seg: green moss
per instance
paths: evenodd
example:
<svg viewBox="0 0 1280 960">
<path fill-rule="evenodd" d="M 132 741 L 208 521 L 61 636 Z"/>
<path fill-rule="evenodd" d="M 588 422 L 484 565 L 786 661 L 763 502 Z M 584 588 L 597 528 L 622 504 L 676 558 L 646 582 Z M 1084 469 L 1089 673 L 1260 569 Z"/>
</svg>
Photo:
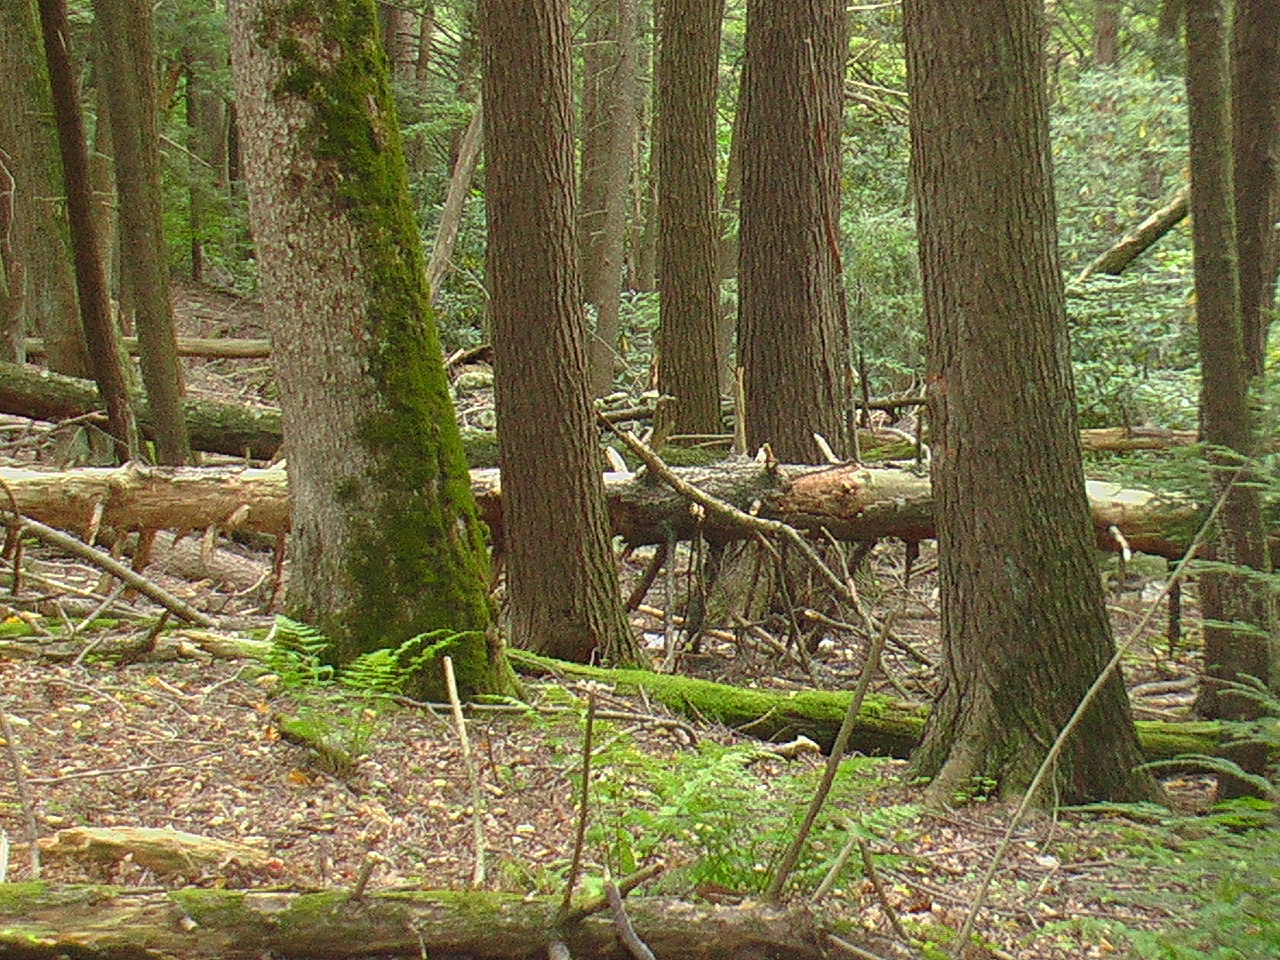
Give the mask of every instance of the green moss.
<svg viewBox="0 0 1280 960">
<path fill-rule="evenodd" d="M 358 438 L 374 468 L 368 483 L 346 485 L 339 495 L 350 500 L 350 555 L 345 562 L 350 600 L 329 611 L 308 611 L 305 617 L 333 640 L 331 655 L 340 662 L 439 628 L 488 635 L 493 616 L 488 593 L 488 559 L 428 296 L 420 238 L 408 194 L 406 172 L 388 74 L 372 1 L 335 5 L 318 0 L 289 0 L 259 22 L 258 38 L 289 64 L 276 93 L 304 99 L 314 110 L 304 136 L 321 166 L 320 176 L 336 190 L 341 214 L 354 226 L 368 292 L 361 348 L 376 398 L 375 412 L 359 425 Z M 467 677 L 481 689 L 491 689 L 501 679 L 490 665 L 486 677 L 468 668 Z M 477 643 L 481 657 L 493 647 Z"/>
</svg>

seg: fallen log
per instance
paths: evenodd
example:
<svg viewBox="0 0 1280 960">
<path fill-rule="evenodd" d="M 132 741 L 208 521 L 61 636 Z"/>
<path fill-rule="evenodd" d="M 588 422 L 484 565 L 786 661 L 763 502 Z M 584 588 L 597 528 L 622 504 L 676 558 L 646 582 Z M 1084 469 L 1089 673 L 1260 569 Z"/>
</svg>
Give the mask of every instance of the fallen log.
<svg viewBox="0 0 1280 960">
<path fill-rule="evenodd" d="M 418 958 L 429 955 L 522 960 L 545 957 L 559 907 L 559 898 L 483 891 L 378 891 L 356 896 L 347 891 L 306 892 L 191 888 L 167 890 L 33 883 L 0 884 L 0 955 L 31 960 L 92 956 L 97 960 L 257 960 L 261 957 L 303 957 L 330 960 L 372 956 Z M 743 957 L 775 957 L 784 960 L 816 960 L 827 955 L 821 922 L 810 909 L 749 902 L 724 907 L 663 898 L 635 897 L 624 902 L 635 931 L 657 957 L 672 960 L 730 960 Z M 563 928 L 563 939 L 573 956 L 620 960 L 627 955 L 609 918 L 593 915 Z M 866 935 L 846 930 L 841 937 L 872 948 Z"/>
<path fill-rule="evenodd" d="M 847 691 L 749 689 L 695 678 L 625 668 L 611 669 L 555 660 L 514 648 L 507 653 L 519 671 L 540 676 L 590 679 L 627 694 L 641 693 L 684 716 L 721 723 L 767 741 L 787 741 L 803 735 L 814 741 L 825 752 L 830 750 L 853 693 Z M 908 757 L 922 733 L 929 707 L 872 695 L 866 698 L 849 745 L 850 751 L 877 756 Z M 1137 721 L 1139 740 L 1148 760 L 1171 760 L 1188 754 L 1219 755 L 1227 738 L 1217 721 Z"/>
<path fill-rule="evenodd" d="M 271 345 L 269 339 L 211 338 L 178 337 L 176 344 L 178 356 L 211 359 L 261 359 L 270 357 Z M 43 356 L 45 352 L 44 340 L 40 338 L 26 338 L 25 351 L 28 356 Z M 122 348 L 133 356 L 138 356 L 140 352 L 138 337 L 121 337 Z"/>
<path fill-rule="evenodd" d="M 1074 281 L 1077 285 L 1095 274 L 1120 275 L 1125 268 L 1188 215 L 1190 187 L 1183 186 L 1163 205 L 1126 233 L 1110 247 L 1084 268 Z"/>
<path fill-rule="evenodd" d="M 193 447 L 199 450 L 258 460 L 271 460 L 282 444 L 280 413 L 276 410 L 188 398 L 183 399 L 183 408 Z M 0 412 L 51 422 L 82 417 L 103 408 L 94 382 L 59 374 L 33 366 L 0 362 Z M 145 402 L 140 402 L 136 411 L 139 427 L 147 438 L 154 437 L 154 421 Z"/>
<path fill-rule="evenodd" d="M 120 468 L 84 468 L 58 472 L 0 468 L 0 476 L 20 513 L 45 524 L 87 537 L 104 527 L 118 531 L 208 529 L 283 535 L 290 525 L 285 469 L 165 468 L 131 465 Z M 915 542 L 934 537 L 931 490 L 928 478 L 906 469 L 841 466 L 823 468 L 783 466 L 770 470 L 750 461 L 731 461 L 712 467 L 675 468 L 678 475 L 739 509 L 844 541 L 868 541 L 889 537 Z M 1087 482 L 1098 545 L 1107 550 L 1128 549 L 1173 559 L 1181 555 L 1199 511 L 1194 504 L 1101 482 Z M 749 535 L 719 515 L 691 513 L 687 500 L 641 474 L 611 473 L 604 475 L 613 533 L 633 546 L 702 537 L 727 541 Z M 498 470 L 472 470 L 472 485 L 483 517 L 500 547 L 502 535 L 502 498 Z"/>
</svg>

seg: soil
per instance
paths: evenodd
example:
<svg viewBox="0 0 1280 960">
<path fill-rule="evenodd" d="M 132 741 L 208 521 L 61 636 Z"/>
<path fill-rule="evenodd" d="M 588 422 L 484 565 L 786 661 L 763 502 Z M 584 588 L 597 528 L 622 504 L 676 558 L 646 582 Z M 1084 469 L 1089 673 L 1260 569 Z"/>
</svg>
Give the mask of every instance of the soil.
<svg viewBox="0 0 1280 960">
<path fill-rule="evenodd" d="M 576 832 L 587 688 L 529 682 L 530 709 L 468 708 L 465 746 L 447 708 L 397 700 L 370 701 L 303 684 L 260 661 L 229 656 L 202 632 L 168 628 L 148 643 L 157 612 L 144 600 L 117 593 L 86 564 L 34 546 L 25 553 L 23 589 L 5 598 L 10 628 L 38 633 L 0 646 L 0 678 L 8 754 L 0 764 L 0 826 L 9 839 L 8 880 L 32 877 L 31 832 L 47 846 L 60 829 L 162 827 L 238 843 L 258 853 L 165 872 L 124 850 L 103 859 L 45 849 L 38 867 L 45 878 L 67 882 L 308 888 L 352 885 L 372 855 L 371 887 L 464 888 L 475 881 L 477 822 L 483 831 L 484 887 L 556 894 L 562 887 Z M 940 927 L 960 928 L 1009 822 L 1009 808 L 979 801 L 938 815 L 915 811 L 880 831 L 865 826 L 921 799 L 896 761 L 858 764 L 860 782 L 834 812 L 862 824 L 875 874 L 856 866 L 841 874 L 819 905 L 825 916 L 891 935 L 896 920 L 920 941 L 937 940 Z M 976 925 L 1004 957 L 1037 958 L 1120 956 L 1117 946 L 1086 921 L 1110 918 L 1149 927 L 1175 920 L 1137 895 L 1158 883 L 1116 838 L 1127 822 L 1117 817 L 1067 813 L 1035 819 L 1016 830 Z M 597 825 L 630 833 L 625 843 L 602 828 L 584 849 L 586 874 L 615 873 L 661 859 L 668 865 L 656 888 L 690 898 L 737 899 L 755 894 L 770 867 L 767 859 L 724 880 L 694 879 L 700 850 L 677 829 L 649 842 L 639 810 L 658 823 L 662 806 L 652 792 L 612 795 L 606 785 L 628 784 L 627 751 L 652 758 L 654 769 L 674 769 L 685 758 L 739 748 L 751 756 L 742 764 L 762 796 L 794 797 L 789 784 L 800 771 L 814 779 L 823 759 L 805 751 L 790 759 L 769 754 L 745 732 L 680 717 L 597 687 L 590 691 L 602 715 L 592 743 L 606 752 L 596 769 L 592 816 Z M 709 638 L 680 668 L 725 682 L 848 689 L 856 682 L 867 643 L 860 631 L 827 627 L 811 636 L 811 650 L 787 644 L 780 631 Z M 215 546 L 167 538 L 145 575 L 208 613 L 244 628 L 268 629 L 273 621 L 270 551 L 252 543 L 221 541 Z M 937 649 L 936 587 L 927 552 L 903 586 L 901 549 L 882 545 L 870 559 L 863 598 L 883 616 L 890 605 L 902 605 L 880 686 L 889 695 L 923 700 L 932 686 Z M 1195 652 L 1170 652 L 1156 627 L 1141 642 L 1129 675 L 1140 716 L 1178 717 L 1190 711 Z M 263 336 L 256 305 L 219 291 L 186 288 L 177 296 L 183 335 Z M 218 399 L 269 402 L 273 392 L 265 361 L 189 360 L 189 389 Z M 53 445 L 37 441 L 52 427 L 36 424 L 14 433 L 0 459 L 11 465 L 38 465 Z M 285 718 L 306 719 L 350 754 L 351 763 L 338 766 L 290 734 Z M 1159 584 L 1149 577 L 1115 599 L 1116 634 L 1124 636 Z M 1189 777 L 1167 785 L 1183 809 L 1201 809 L 1212 800 L 1213 781 Z M 656 662 L 663 659 L 663 619 L 636 613 Z M 624 561 L 627 578 L 636 579 L 647 558 L 639 554 Z M 665 588 L 660 580 L 646 602 L 662 607 Z M 644 863 L 627 864 L 626 850 L 643 852 Z"/>
</svg>

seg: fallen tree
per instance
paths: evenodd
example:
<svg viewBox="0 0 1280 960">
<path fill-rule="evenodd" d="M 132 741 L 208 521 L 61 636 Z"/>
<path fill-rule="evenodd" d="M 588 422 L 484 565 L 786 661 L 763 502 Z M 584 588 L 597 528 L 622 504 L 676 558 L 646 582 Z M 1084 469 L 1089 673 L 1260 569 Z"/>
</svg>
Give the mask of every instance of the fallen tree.
<svg viewBox="0 0 1280 960">
<path fill-rule="evenodd" d="M 191 888 L 160 890 L 31 882 L 0 885 L 0 955 L 31 960 L 92 956 L 97 960 L 254 960 L 266 956 L 337 960 L 373 956 L 419 958 L 429 955 L 522 960 L 546 957 L 559 909 L 559 898 L 479 891 L 308 892 Z M 656 898 L 630 898 L 624 903 L 634 929 L 659 958 L 675 960 L 729 960 L 741 957 L 770 957 L 791 960 L 826 957 L 826 934 L 814 913 L 803 907 L 781 907 L 752 903 L 718 906 Z M 561 926 L 560 933 L 574 956 L 616 960 L 628 956 L 609 918 L 593 914 Z M 846 931 L 841 937 L 872 947 L 866 936 Z"/>
<path fill-rule="evenodd" d="M 521 672 L 558 678 L 581 678 L 603 683 L 622 693 L 643 693 L 648 697 L 685 716 L 721 723 L 767 741 L 784 741 L 803 736 L 813 740 L 825 752 L 830 750 L 853 693 L 847 691 L 748 689 L 679 675 L 632 669 L 610 669 L 554 660 L 519 649 L 507 653 Z M 918 742 L 929 707 L 872 695 L 867 697 L 858 718 L 849 750 L 869 755 L 906 758 Z M 1139 721 L 1136 725 L 1143 750 L 1149 760 L 1170 760 L 1189 754 L 1215 755 L 1221 753 L 1225 736 L 1219 723 L 1212 721 Z"/>
<path fill-rule="evenodd" d="M 271 460 L 283 445 L 279 410 L 189 398 L 183 400 L 188 428 L 194 449 L 256 460 Z M 66 376 L 32 366 L 0 362 L 0 413 L 53 422 L 87 416 L 103 408 L 94 382 Z M 1085 449 L 1117 451 L 1161 448 L 1195 442 L 1194 431 L 1175 431 L 1148 427 L 1087 429 L 1080 432 Z M 887 439 L 874 431 L 859 431 L 861 450 L 878 453 L 873 459 L 913 455 L 913 446 L 901 436 Z M 464 431 L 464 443 L 473 467 L 496 464 L 496 445 L 492 437 L 468 437 Z M 652 418 L 651 406 L 606 414 L 616 422 L 619 414 L 630 414 L 633 420 Z M 149 411 L 143 403 L 137 411 L 140 427 L 149 438 L 152 424 Z M 879 402 L 871 405 L 891 409 L 919 402 L 916 398 Z"/>
<path fill-rule="evenodd" d="M 280 536 L 289 530 L 288 486 L 284 469 L 162 468 L 131 465 L 120 468 L 83 468 L 57 472 L 2 468 L 0 474 L 13 507 L 25 516 L 90 539 L 101 529 L 246 531 Z M 731 461 L 712 467 L 674 468 L 678 476 L 744 511 L 843 541 L 869 541 L 888 537 L 917 542 L 934 536 L 929 478 L 903 468 L 767 466 L 750 461 Z M 614 533 L 632 546 L 701 537 L 727 542 L 750 534 L 720 515 L 692 511 L 684 498 L 642 474 L 610 473 L 606 475 L 606 494 Z M 1088 487 L 1099 547 L 1112 550 L 1123 547 L 1172 559 L 1181 556 L 1199 511 L 1194 504 L 1091 480 Z M 472 470 L 472 487 L 497 547 L 502 539 L 502 495 L 498 470 Z"/>
</svg>

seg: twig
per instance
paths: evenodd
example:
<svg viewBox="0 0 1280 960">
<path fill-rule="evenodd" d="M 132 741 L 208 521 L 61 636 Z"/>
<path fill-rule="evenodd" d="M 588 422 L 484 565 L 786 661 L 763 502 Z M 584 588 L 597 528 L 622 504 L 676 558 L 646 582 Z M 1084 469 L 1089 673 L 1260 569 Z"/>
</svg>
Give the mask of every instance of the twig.
<svg viewBox="0 0 1280 960">
<path fill-rule="evenodd" d="M 855 945 L 842 938 L 833 934 L 827 934 L 826 938 L 829 943 L 834 946 L 861 960 L 884 960 L 883 956 L 869 952 L 861 947 Z"/>
<path fill-rule="evenodd" d="M 874 891 L 885 913 L 896 936 L 903 942 L 909 944 L 913 942 L 903 927 L 896 911 L 889 899 L 874 864 L 869 847 L 865 841 L 857 840 L 866 877 L 871 883 Z"/>
<path fill-rule="evenodd" d="M 21 517 L 19 522 L 25 531 L 84 560 L 124 582 L 182 619 L 206 628 L 215 628 L 216 622 L 177 597 L 133 571 L 129 566 L 63 532 L 26 517 Z"/>
<path fill-rule="evenodd" d="M 617 885 L 609 878 L 605 883 L 605 892 L 611 909 L 611 913 L 619 938 L 636 960 L 656 960 L 655 955 L 636 933 L 628 915 Z"/>
<path fill-rule="evenodd" d="M 872 679 L 878 668 L 886 637 L 893 619 L 891 614 L 886 620 L 883 628 L 875 637 L 869 649 L 866 662 L 853 697 L 850 702 L 826 762 L 822 779 L 811 801 L 799 830 L 784 855 L 765 894 L 767 900 L 777 902 L 781 897 L 782 891 L 799 858 L 815 821 L 833 785 L 840 763 L 847 748 Z"/>
<path fill-rule="evenodd" d="M 386 861 L 383 857 L 372 851 L 366 851 L 365 857 L 362 863 L 349 898 L 350 901 L 361 901 L 376 866 Z"/>
<path fill-rule="evenodd" d="M 573 908 L 566 913 L 561 922 L 562 926 L 578 922 L 609 907 L 607 897 L 600 894 Z M 662 863 L 655 863 L 641 869 L 617 882 L 618 891 L 624 895 L 663 871 L 666 865 Z"/>
<path fill-rule="evenodd" d="M 564 920 L 571 908 L 573 891 L 576 885 L 581 867 L 581 862 L 589 810 L 589 796 L 593 734 L 596 703 L 595 692 L 589 690 L 588 694 L 581 766 L 581 794 L 578 819 L 569 869 L 560 910 L 560 921 L 557 925 L 557 929 L 564 925 Z"/>
<path fill-rule="evenodd" d="M 38 843 L 39 831 L 35 816 L 34 805 L 27 778 L 18 749 L 16 736 L 7 711 L 8 697 L 0 705 L 0 730 L 3 734 L 6 744 L 6 749 L 14 774 L 14 783 L 22 809 L 29 840 L 29 851 L 32 874 L 32 879 L 39 880 L 41 873 Z"/>
<path fill-rule="evenodd" d="M 477 770 L 473 759 L 459 697 L 451 657 L 445 655 L 442 659 L 444 675 L 455 727 L 460 743 L 464 767 L 471 787 L 472 807 L 473 841 L 475 848 L 472 876 L 472 886 L 479 888 L 485 883 L 485 853 L 486 839 L 483 823 L 483 798 Z"/>
<path fill-rule="evenodd" d="M 1196 532 L 1185 554 L 1176 566 L 1162 590 L 1152 601 L 1145 614 L 1117 647 L 1112 657 L 1099 673 L 1052 744 L 1032 779 L 1012 817 L 1002 840 L 985 872 L 956 941 L 954 955 L 959 958 L 971 938 L 977 917 L 987 897 L 996 872 L 1013 843 L 1014 835 L 1032 805 L 1049 770 L 1053 768 L 1066 742 L 1115 670 L 1123 656 L 1152 619 L 1157 607 L 1183 578 L 1190 563 L 1222 508 L 1234 484 L 1228 483 Z"/>
</svg>

